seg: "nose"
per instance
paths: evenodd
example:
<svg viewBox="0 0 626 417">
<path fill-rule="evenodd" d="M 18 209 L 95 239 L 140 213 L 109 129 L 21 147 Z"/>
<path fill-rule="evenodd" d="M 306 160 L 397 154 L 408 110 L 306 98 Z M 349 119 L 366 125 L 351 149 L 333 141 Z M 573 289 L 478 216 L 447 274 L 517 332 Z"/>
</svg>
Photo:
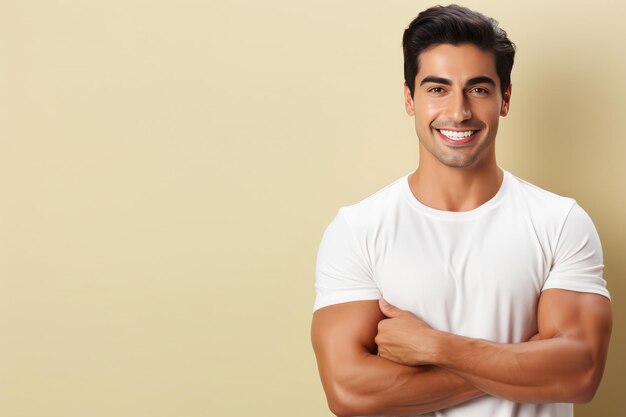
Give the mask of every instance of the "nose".
<svg viewBox="0 0 626 417">
<path fill-rule="evenodd" d="M 447 113 L 447 117 L 451 120 L 458 123 L 470 119 L 472 115 L 467 98 L 465 94 L 461 92 L 450 95 L 448 104 Z"/>
</svg>

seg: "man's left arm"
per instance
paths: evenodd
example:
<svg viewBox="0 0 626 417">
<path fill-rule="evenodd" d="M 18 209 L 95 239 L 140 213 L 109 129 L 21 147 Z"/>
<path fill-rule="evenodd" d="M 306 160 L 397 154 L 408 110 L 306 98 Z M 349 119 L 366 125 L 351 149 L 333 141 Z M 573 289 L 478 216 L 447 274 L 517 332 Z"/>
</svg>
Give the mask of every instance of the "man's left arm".
<svg viewBox="0 0 626 417">
<path fill-rule="evenodd" d="M 598 387 L 602 376 L 607 355 L 612 323 L 610 303 L 606 297 L 597 294 L 555 289 L 547 289 L 540 296 L 538 310 L 538 334 L 525 343 L 501 344 L 479 339 L 475 339 L 435 330 L 409 312 L 398 309 L 380 300 L 381 311 L 389 318 L 380 322 L 376 341 L 380 356 L 405 365 L 436 365 L 454 372 L 488 394 L 518 402 L 531 403 L 565 402 L 582 403 L 591 401 Z"/>
</svg>

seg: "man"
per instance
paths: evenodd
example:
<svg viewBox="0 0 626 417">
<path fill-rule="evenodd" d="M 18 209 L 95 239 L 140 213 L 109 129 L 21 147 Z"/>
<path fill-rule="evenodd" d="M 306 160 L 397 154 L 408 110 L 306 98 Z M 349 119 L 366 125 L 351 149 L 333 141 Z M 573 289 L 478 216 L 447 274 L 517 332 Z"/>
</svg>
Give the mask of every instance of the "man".
<svg viewBox="0 0 626 417">
<path fill-rule="evenodd" d="M 325 233 L 318 254 L 316 283 L 317 295 L 312 326 L 312 339 L 322 382 L 331 410 L 338 416 L 373 415 L 417 415 L 478 417 L 497 416 L 540 417 L 573 415 L 573 403 L 590 402 L 599 384 L 606 358 L 611 328 L 609 295 L 603 277 L 601 245 L 591 220 L 575 201 L 540 189 L 499 168 L 494 153 L 499 117 L 508 114 L 511 96 L 510 74 L 514 56 L 514 46 L 494 20 L 459 6 L 437 7 L 422 12 L 404 32 L 405 80 L 404 95 L 407 114 L 414 117 L 420 152 L 418 169 L 357 204 L 342 208 Z"/>
</svg>

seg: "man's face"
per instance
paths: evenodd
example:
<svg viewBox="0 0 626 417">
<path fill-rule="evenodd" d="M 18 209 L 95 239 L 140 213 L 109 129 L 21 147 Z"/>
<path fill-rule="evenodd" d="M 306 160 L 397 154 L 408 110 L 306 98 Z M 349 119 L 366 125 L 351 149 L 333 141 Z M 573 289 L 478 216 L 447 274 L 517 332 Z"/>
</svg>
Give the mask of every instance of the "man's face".
<svg viewBox="0 0 626 417">
<path fill-rule="evenodd" d="M 500 116 L 508 114 L 511 86 L 502 98 L 500 83 L 496 70 L 494 53 L 483 51 L 471 44 L 452 45 L 448 44 L 440 44 L 423 51 L 419 57 L 419 70 L 416 76 L 414 98 L 405 85 L 405 104 L 408 115 L 415 116 L 415 126 L 423 158 L 431 158 L 447 166 L 461 168 L 475 166 L 482 162 L 495 162 L 495 140 Z"/>
</svg>

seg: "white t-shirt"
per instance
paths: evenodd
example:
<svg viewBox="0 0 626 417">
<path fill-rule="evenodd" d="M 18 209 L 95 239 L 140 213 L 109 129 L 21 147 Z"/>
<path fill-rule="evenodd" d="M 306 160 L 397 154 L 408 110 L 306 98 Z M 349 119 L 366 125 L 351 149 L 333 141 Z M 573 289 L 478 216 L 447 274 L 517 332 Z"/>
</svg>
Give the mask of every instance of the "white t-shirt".
<svg viewBox="0 0 626 417">
<path fill-rule="evenodd" d="M 600 241 L 591 219 L 575 201 L 543 190 L 504 171 L 503 183 L 494 198 L 473 210 L 464 212 L 447 212 L 425 206 L 414 197 L 408 185 L 408 174 L 357 204 L 341 208 L 323 236 L 317 260 L 315 309 L 343 302 L 384 298 L 393 305 L 412 312 L 436 329 L 460 335 L 503 343 L 524 342 L 537 332 L 537 306 L 540 293 L 546 289 L 555 288 L 594 293 L 609 297 L 603 277 L 603 262 Z M 489 395 L 428 415 L 440 417 L 483 417 L 487 416 L 544 417 L 573 416 L 572 404 L 519 404 Z"/>
</svg>

